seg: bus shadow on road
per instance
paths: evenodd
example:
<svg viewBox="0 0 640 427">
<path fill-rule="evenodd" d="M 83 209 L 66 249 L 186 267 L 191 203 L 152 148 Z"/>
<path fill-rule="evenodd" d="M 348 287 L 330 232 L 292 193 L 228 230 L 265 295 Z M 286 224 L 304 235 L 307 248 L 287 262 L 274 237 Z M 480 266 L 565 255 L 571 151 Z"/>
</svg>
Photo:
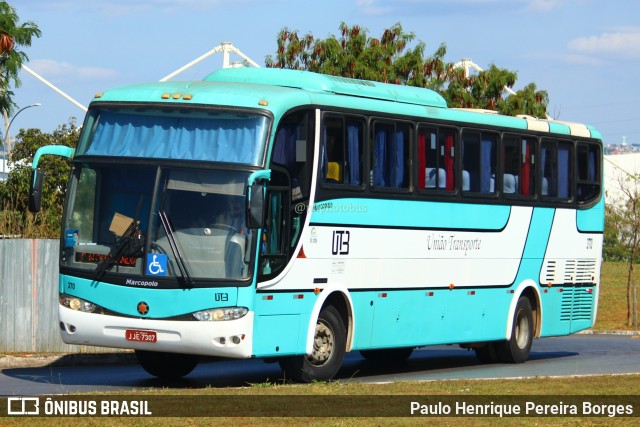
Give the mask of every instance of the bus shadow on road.
<svg viewBox="0 0 640 427">
<path fill-rule="evenodd" d="M 19 380 L 43 385 L 36 394 L 65 393 L 135 389 L 139 390 L 156 389 L 187 389 L 241 387 L 262 387 L 290 382 L 284 376 L 277 363 L 265 363 L 260 360 L 205 359 L 192 373 L 179 380 L 164 380 L 150 376 L 132 360 L 126 359 L 119 363 L 94 365 L 79 363 L 74 366 L 52 366 L 25 368 L 11 368 L 2 370 L 3 375 Z M 521 371 L 523 365 L 503 364 L 483 364 L 475 356 L 475 352 L 454 346 L 436 346 L 416 349 L 408 360 L 396 362 L 385 360 L 375 362 L 365 359 L 356 351 L 347 354 L 342 367 L 335 379 L 342 382 L 412 381 L 456 378 L 511 377 L 514 367 Z M 523 366 L 539 365 L 544 362 L 569 358 L 579 353 L 569 351 L 532 351 L 530 361 Z"/>
<path fill-rule="evenodd" d="M 451 377 L 461 378 L 465 377 L 465 372 L 470 373 L 469 378 L 483 377 L 482 370 L 499 375 L 503 371 L 507 372 L 517 365 L 508 363 L 499 363 L 489 364 L 481 362 L 477 359 L 473 350 L 462 349 L 456 346 L 440 346 L 432 348 L 427 347 L 415 350 L 409 359 L 401 361 L 392 361 L 388 360 L 372 361 L 362 358 L 357 351 L 348 355 L 337 377 L 343 381 L 350 379 L 358 381 L 380 378 L 391 376 L 400 381 L 409 381 L 413 379 L 420 379 L 439 378 L 443 375 L 456 374 Z M 565 351 L 539 351 L 532 352 L 528 363 L 535 361 L 555 360 L 579 355 L 575 352 Z"/>
</svg>

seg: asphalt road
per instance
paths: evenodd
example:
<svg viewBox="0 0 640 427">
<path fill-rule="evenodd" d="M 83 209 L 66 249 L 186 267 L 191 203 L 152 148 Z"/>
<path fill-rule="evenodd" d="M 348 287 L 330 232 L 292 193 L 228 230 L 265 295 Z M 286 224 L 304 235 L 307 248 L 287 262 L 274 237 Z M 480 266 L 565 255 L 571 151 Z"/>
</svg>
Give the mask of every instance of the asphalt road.
<svg viewBox="0 0 640 427">
<path fill-rule="evenodd" d="M 540 376 L 563 376 L 640 373 L 640 336 L 618 335 L 577 335 L 565 337 L 547 338 L 534 341 L 530 360 L 523 364 L 480 364 L 473 353 L 455 346 L 427 347 L 415 350 L 411 358 L 405 362 L 395 365 L 375 364 L 365 360 L 356 352 L 348 354 L 341 370 L 338 375 L 338 379 L 351 382 L 376 383 L 399 381 L 422 381 L 452 379 L 498 378 L 516 378 Z M 21 367 L 7 368 L 0 370 L 0 395 L 8 396 L 41 395 L 140 390 L 159 388 L 180 389 L 193 389 L 209 387 L 232 387 L 278 381 L 282 376 L 278 364 L 267 364 L 260 360 L 226 360 L 201 363 L 192 373 L 180 381 L 168 382 L 151 377 L 136 364 L 122 363 L 56 366 Z"/>
</svg>

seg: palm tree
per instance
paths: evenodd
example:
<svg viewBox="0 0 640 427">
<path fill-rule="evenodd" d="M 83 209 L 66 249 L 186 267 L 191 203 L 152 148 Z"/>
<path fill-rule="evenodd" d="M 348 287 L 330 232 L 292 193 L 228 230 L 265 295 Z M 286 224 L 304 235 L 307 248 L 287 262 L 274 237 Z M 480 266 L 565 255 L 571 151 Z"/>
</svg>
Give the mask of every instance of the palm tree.
<svg viewBox="0 0 640 427">
<path fill-rule="evenodd" d="M 19 18 L 14 8 L 4 1 L 0 1 L 0 110 L 6 115 L 10 114 L 13 109 L 16 105 L 13 101 L 13 94 L 11 86 L 16 88 L 20 86 L 19 72 L 24 62 L 28 61 L 28 57 L 19 47 L 30 47 L 33 37 L 41 37 L 41 32 L 37 25 L 31 21 L 19 23 Z"/>
</svg>

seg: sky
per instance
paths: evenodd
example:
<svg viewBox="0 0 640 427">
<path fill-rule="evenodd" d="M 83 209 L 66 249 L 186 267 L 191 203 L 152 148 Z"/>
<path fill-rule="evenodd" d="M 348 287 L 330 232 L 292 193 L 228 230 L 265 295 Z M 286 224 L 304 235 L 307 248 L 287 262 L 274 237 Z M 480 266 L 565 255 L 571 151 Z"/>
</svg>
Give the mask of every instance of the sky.
<svg viewBox="0 0 640 427">
<path fill-rule="evenodd" d="M 365 28 L 370 36 L 380 37 L 385 29 L 399 22 L 405 32 L 415 33 L 415 40 L 426 43 L 426 53 L 431 54 L 444 42 L 448 48 L 445 60 L 455 62 L 467 57 L 484 69 L 492 65 L 518 72 L 515 91 L 532 82 L 549 93 L 548 115 L 559 120 L 587 123 L 597 127 L 608 144 L 640 143 L 640 91 L 637 78 L 640 73 L 640 2 L 635 0 L 418 0 L 127 0 L 9 0 L 22 22 L 31 20 L 39 26 L 43 37 L 33 39 L 31 47 L 23 48 L 29 59 L 26 65 L 83 105 L 88 106 L 94 95 L 111 87 L 158 80 L 225 42 L 229 42 L 262 67 L 268 55 L 275 55 L 277 33 L 285 27 L 318 38 L 339 35 L 340 22 Z M 14 136 L 20 128 L 38 128 L 45 132 L 51 132 L 74 117 L 80 125 L 85 112 L 26 72 L 21 71 L 22 86 L 13 91 L 19 108 L 38 103 L 43 105 L 23 110 L 15 119 L 9 132 Z M 222 67 L 222 54 L 218 53 L 174 78 L 178 80 L 197 80 Z M 232 62 L 241 59 L 232 55 Z"/>
</svg>

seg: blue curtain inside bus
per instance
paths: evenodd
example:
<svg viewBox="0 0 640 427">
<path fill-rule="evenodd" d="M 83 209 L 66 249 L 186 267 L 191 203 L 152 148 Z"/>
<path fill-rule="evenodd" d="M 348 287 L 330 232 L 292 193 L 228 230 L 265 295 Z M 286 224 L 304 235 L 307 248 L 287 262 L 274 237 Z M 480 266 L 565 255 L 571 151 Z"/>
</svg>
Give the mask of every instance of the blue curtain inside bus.
<svg viewBox="0 0 640 427">
<path fill-rule="evenodd" d="M 393 187 L 398 188 L 405 186 L 404 155 L 404 133 L 401 129 L 393 133 L 393 128 L 389 126 L 381 125 L 376 129 L 374 141 L 374 186 L 379 187 Z"/>
<path fill-rule="evenodd" d="M 326 179 L 328 168 L 328 161 L 326 149 L 327 135 L 327 130 L 325 126 L 324 131 L 323 138 L 323 142 L 321 148 L 321 165 L 320 163 L 322 182 L 326 181 Z"/>
<path fill-rule="evenodd" d="M 258 165 L 262 159 L 268 118 L 261 116 L 251 116 L 230 118 L 169 116 L 122 114 L 104 110 L 99 113 L 98 122 L 90 145 L 83 154 L 101 156 L 122 156 L 144 158 L 158 158 L 225 162 Z"/>
<path fill-rule="evenodd" d="M 495 135 L 483 134 L 481 142 L 481 164 L 479 174 L 480 172 L 480 192 L 486 194 L 491 192 L 491 186 L 492 166 L 491 162 L 493 149 L 496 143 L 496 139 Z"/>
<path fill-rule="evenodd" d="M 361 183 L 361 168 L 360 149 L 359 126 L 355 123 L 347 122 L 347 160 L 348 158 L 346 183 L 350 185 L 359 186 Z"/>
<path fill-rule="evenodd" d="M 340 161 L 338 167 L 341 172 L 344 166 L 344 175 L 338 172 L 335 181 L 349 185 L 358 186 L 362 184 L 362 175 L 361 140 L 362 124 L 358 122 L 354 122 L 346 121 L 346 142 L 342 136 L 333 141 L 337 146 L 338 155 L 334 151 L 334 156 L 339 156 L 335 159 Z M 321 159 L 320 163 L 321 171 L 321 176 L 324 182 L 330 177 L 329 162 L 329 157 L 327 145 L 330 137 L 325 126 L 323 141 L 321 148 Z M 345 156 L 343 161 L 342 155 Z"/>
<path fill-rule="evenodd" d="M 560 198 L 569 198 L 569 174 L 570 160 L 569 156 L 570 152 L 570 147 L 568 144 L 560 143 L 558 145 L 558 192 L 557 196 Z"/>
<path fill-rule="evenodd" d="M 544 142 L 540 151 L 541 155 L 541 164 L 543 169 L 541 195 L 556 197 L 557 194 L 556 189 L 556 176 L 555 165 L 553 161 L 553 153 L 549 144 L 545 143 Z"/>
<path fill-rule="evenodd" d="M 272 157 L 273 157 L 273 162 L 286 166 L 290 171 L 296 160 L 296 150 L 297 130 L 298 124 L 287 124 L 279 129 L 275 139 L 274 150 Z"/>
<path fill-rule="evenodd" d="M 373 183 L 375 187 L 382 187 L 386 186 L 387 182 L 386 166 L 387 162 L 387 141 L 388 135 L 384 128 L 380 128 L 376 130 L 374 144 L 374 157 L 373 161 L 374 165 Z"/>
<path fill-rule="evenodd" d="M 596 153 L 594 148 L 590 146 L 588 154 L 588 178 L 591 182 L 596 181 Z"/>
<path fill-rule="evenodd" d="M 404 132 L 398 129 L 395 134 L 395 141 L 393 141 L 394 145 L 392 152 L 393 163 L 390 164 L 390 180 L 391 186 L 398 188 L 404 186 L 404 148 L 405 144 L 404 139 Z"/>
</svg>

